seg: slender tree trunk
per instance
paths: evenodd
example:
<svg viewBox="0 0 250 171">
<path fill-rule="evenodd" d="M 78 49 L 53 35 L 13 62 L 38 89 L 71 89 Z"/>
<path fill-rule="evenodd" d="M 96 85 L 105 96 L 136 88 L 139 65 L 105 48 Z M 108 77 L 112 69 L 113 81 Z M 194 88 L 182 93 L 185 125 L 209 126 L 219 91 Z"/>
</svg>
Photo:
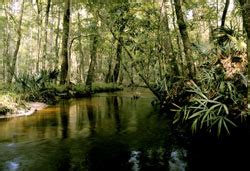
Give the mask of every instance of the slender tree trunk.
<svg viewBox="0 0 250 171">
<path fill-rule="evenodd" d="M 88 86 L 91 90 L 92 88 L 92 84 L 94 80 L 95 69 L 97 61 L 96 62 L 97 52 L 97 46 L 98 40 L 97 35 L 92 35 L 91 37 L 92 45 L 90 55 L 91 61 L 89 67 L 88 73 L 86 81 L 86 86 Z M 95 29 L 97 29 L 96 27 Z"/>
<path fill-rule="evenodd" d="M 122 45 L 121 45 L 123 41 L 123 40 L 122 36 L 119 36 L 117 44 L 116 57 L 116 62 L 114 70 L 113 77 L 112 81 L 115 82 L 117 82 L 119 76 L 121 61 L 122 49 Z"/>
<path fill-rule="evenodd" d="M 174 4 L 173 0 L 171 0 L 172 17 L 172 23 L 175 31 L 176 30 L 177 32 L 176 43 L 179 50 L 177 51 L 177 55 L 180 60 L 180 71 L 179 69 L 180 74 L 184 75 L 185 72 L 182 71 L 184 71 L 184 67 L 185 59 L 182 54 L 182 50 L 181 41 L 177 26 L 176 25 L 175 10 L 173 4 Z"/>
<path fill-rule="evenodd" d="M 177 63 L 177 60 L 175 56 L 174 55 L 173 47 L 172 42 L 170 31 L 169 24 L 168 16 L 167 11 L 168 11 L 166 7 L 165 6 L 166 10 L 166 12 L 163 19 L 166 32 L 167 38 L 165 41 L 165 53 L 167 57 L 170 61 L 171 70 L 173 71 L 174 75 L 175 76 L 179 76 L 180 74 Z"/>
<path fill-rule="evenodd" d="M 105 79 L 105 82 L 108 83 L 112 81 L 112 70 L 113 56 L 114 47 L 115 39 L 112 39 L 111 46 L 109 53 L 108 64 L 108 72 Z"/>
<path fill-rule="evenodd" d="M 112 66 L 112 55 L 110 55 L 108 61 L 108 72 L 106 76 L 105 81 L 107 83 L 111 82 L 112 78 L 111 76 L 112 74 L 111 75 L 112 70 L 111 72 Z"/>
<path fill-rule="evenodd" d="M 9 17 L 7 12 L 7 8 L 6 6 L 5 10 L 6 24 L 6 32 L 4 32 L 4 45 L 5 49 L 4 47 L 3 58 L 4 56 L 3 63 L 3 68 L 4 70 L 3 81 L 4 79 L 5 83 L 10 76 L 10 72 L 9 74 L 8 70 L 10 67 L 10 41 L 11 37 L 9 36 L 11 36 L 10 32 Z"/>
<path fill-rule="evenodd" d="M 47 50 L 48 36 L 47 37 L 48 33 L 48 25 L 49 17 L 51 2 L 51 0 L 47 0 L 46 12 L 45 21 L 44 35 L 44 39 L 43 52 L 42 67 L 43 70 L 45 70 L 46 66 L 47 54 Z"/>
<path fill-rule="evenodd" d="M 243 26 L 245 31 L 246 31 L 248 39 L 250 38 L 250 0 L 239 0 L 242 11 Z"/>
<path fill-rule="evenodd" d="M 124 72 L 125 70 L 127 74 L 129 79 L 130 79 L 130 84 L 132 87 L 135 83 L 134 84 L 133 73 L 133 68 L 131 68 L 131 74 L 129 71 L 126 65 L 123 63 L 122 65 L 124 69 Z"/>
<path fill-rule="evenodd" d="M 79 55 L 80 59 L 79 70 L 79 81 L 83 81 L 85 76 L 84 77 L 85 73 L 84 75 L 85 68 L 84 61 L 85 63 L 84 56 L 85 56 L 84 53 L 82 46 L 82 41 L 81 36 L 78 41 L 79 41 Z"/>
<path fill-rule="evenodd" d="M 192 58 L 191 45 L 190 40 L 188 35 L 186 23 L 185 24 L 183 13 L 181 6 L 180 0 L 174 0 L 175 4 L 176 13 L 178 26 L 179 26 L 179 30 L 182 38 L 184 48 L 184 52 L 186 57 L 188 73 L 188 77 L 192 79 L 195 75 L 195 72 Z"/>
<path fill-rule="evenodd" d="M 15 74 L 17 59 L 20 46 L 21 42 L 22 35 L 22 31 L 21 29 L 23 17 L 24 5 L 24 0 L 22 2 L 21 8 L 21 12 L 20 17 L 17 28 L 17 35 L 18 35 L 16 44 L 15 49 L 13 56 L 12 62 L 9 70 L 10 76 L 8 79 L 8 83 L 11 83 L 13 78 Z"/>
<path fill-rule="evenodd" d="M 61 72 L 60 77 L 60 84 L 65 84 L 68 76 L 68 48 L 69 40 L 70 24 L 71 10 L 70 12 L 71 4 L 71 0 L 65 0 L 64 9 L 63 25 L 63 29 L 62 46 L 62 51 L 61 55 L 62 57 Z"/>
<path fill-rule="evenodd" d="M 114 68 L 113 77 L 112 81 L 116 83 L 118 81 L 119 73 L 121 68 L 122 52 L 123 36 L 122 38 L 124 30 L 126 26 L 127 21 L 124 17 L 125 15 L 129 10 L 129 5 L 127 1 L 125 1 L 122 5 L 126 6 L 125 7 L 125 9 L 126 10 L 122 11 L 121 17 L 120 15 L 121 19 L 119 19 L 119 22 L 118 20 L 120 26 L 119 27 L 119 33 L 116 52 L 116 63 Z"/>
<path fill-rule="evenodd" d="M 85 79 L 84 76 L 85 78 L 84 74 L 85 68 L 84 61 L 85 63 L 84 57 L 85 57 L 83 49 L 82 40 L 82 36 L 80 36 L 78 40 L 78 44 L 79 58 L 81 58 L 77 61 L 79 61 L 78 66 L 78 82 L 81 82 Z M 78 13 L 78 29 L 79 33 L 77 34 L 81 35 L 81 29 L 82 29 L 80 17 L 80 13 Z"/>
<path fill-rule="evenodd" d="M 59 57 L 60 59 L 59 54 L 59 48 L 60 50 L 59 46 L 59 43 L 60 29 L 61 13 L 61 10 L 59 6 L 58 13 L 57 27 L 56 31 L 55 46 L 55 59 L 56 57 L 55 62 L 55 66 L 53 67 L 57 70 L 59 68 L 58 63 L 59 65 Z"/>
<path fill-rule="evenodd" d="M 68 69 L 68 73 L 67 82 L 70 82 L 71 72 L 71 65 L 72 61 L 71 57 L 72 47 L 75 40 L 81 37 L 82 36 L 78 36 L 73 38 L 72 39 L 69 44 L 68 53 L 68 67 L 69 65 Z"/>
<path fill-rule="evenodd" d="M 40 60 L 41 44 L 41 38 L 40 36 L 41 32 L 42 20 L 40 14 L 41 16 L 41 9 L 39 0 L 36 0 L 37 12 L 37 18 L 36 16 L 37 24 L 37 30 L 38 28 L 37 37 L 37 57 L 36 66 L 36 70 L 37 74 L 39 72 L 40 64 Z"/>
<path fill-rule="evenodd" d="M 122 85 L 124 78 L 124 70 L 122 70 L 120 71 L 119 80 L 119 85 Z"/>
<path fill-rule="evenodd" d="M 224 28 L 227 14 L 229 5 L 230 4 L 230 0 L 226 0 L 225 6 L 223 12 L 221 20 L 221 28 Z"/>
<path fill-rule="evenodd" d="M 243 25 L 245 32 L 246 30 L 247 38 L 247 48 L 248 62 L 250 61 L 250 0 L 240 0 L 240 3 L 242 10 Z M 250 87 L 250 68 L 248 63 L 248 88 Z M 250 104 L 250 98 L 248 98 L 248 104 Z"/>
</svg>

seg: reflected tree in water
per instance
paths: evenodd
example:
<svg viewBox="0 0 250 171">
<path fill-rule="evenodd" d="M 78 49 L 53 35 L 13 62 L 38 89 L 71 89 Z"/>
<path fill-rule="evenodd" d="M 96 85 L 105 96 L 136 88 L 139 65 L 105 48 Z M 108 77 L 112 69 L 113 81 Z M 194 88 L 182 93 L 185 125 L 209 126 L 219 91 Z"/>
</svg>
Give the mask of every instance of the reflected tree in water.
<svg viewBox="0 0 250 171">
<path fill-rule="evenodd" d="M 91 100 L 90 98 L 90 102 L 86 104 L 87 112 L 87 114 L 89 122 L 89 126 L 91 135 L 95 134 L 96 132 L 96 118 L 94 110 L 93 105 L 91 105 Z"/>
<path fill-rule="evenodd" d="M 116 132 L 119 133 L 121 129 L 121 121 L 119 113 L 119 107 L 118 98 L 116 95 L 114 98 L 113 96 L 113 101 L 114 111 L 114 115 L 116 130 Z"/>
<path fill-rule="evenodd" d="M 68 101 L 62 101 L 62 103 L 60 103 L 60 115 L 61 119 L 62 133 L 62 139 L 66 139 L 69 135 L 68 129 L 69 123 L 69 106 Z"/>
</svg>

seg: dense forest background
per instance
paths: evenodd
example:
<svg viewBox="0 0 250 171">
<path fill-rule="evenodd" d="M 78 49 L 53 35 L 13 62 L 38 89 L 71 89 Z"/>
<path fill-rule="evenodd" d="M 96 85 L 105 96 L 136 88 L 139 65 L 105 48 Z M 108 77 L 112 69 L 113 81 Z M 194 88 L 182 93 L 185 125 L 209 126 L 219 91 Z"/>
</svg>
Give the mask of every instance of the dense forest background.
<svg viewBox="0 0 250 171">
<path fill-rule="evenodd" d="M 94 82 L 114 83 L 127 86 L 146 86 L 153 92 L 160 102 L 162 108 L 174 107 L 176 112 L 175 122 L 188 119 L 193 120 L 192 129 L 194 130 L 206 123 L 207 127 L 218 125 L 218 135 L 223 126 L 228 133 L 228 126 L 236 126 L 232 119 L 236 114 L 240 121 L 247 117 L 247 49 L 249 49 L 250 26 L 249 7 L 247 0 L 188 0 L 118 1 L 109 2 L 104 1 L 72 0 L 13 0 L 11 1 L 2 1 L 0 8 L 0 66 L 0 81 L 9 84 L 14 83 L 29 91 L 37 84 L 42 84 L 42 87 L 51 84 L 86 86 L 91 89 Z"/>
</svg>

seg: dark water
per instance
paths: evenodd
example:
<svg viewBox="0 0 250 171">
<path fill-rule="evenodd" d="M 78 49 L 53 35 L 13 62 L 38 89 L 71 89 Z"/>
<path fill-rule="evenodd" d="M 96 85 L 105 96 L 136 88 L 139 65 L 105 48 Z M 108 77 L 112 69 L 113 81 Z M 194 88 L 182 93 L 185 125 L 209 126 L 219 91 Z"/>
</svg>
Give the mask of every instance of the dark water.
<svg viewBox="0 0 250 171">
<path fill-rule="evenodd" d="M 215 170 L 219 168 L 213 163 L 220 164 L 223 159 L 218 158 L 216 151 L 220 151 L 220 149 L 213 149 L 208 142 L 200 145 L 199 140 L 187 145 L 181 145 L 175 141 L 179 141 L 175 138 L 181 136 L 171 132 L 169 121 L 162 116 L 159 116 L 157 108 L 155 108 L 149 103 L 155 98 L 148 92 L 143 91 L 141 98 L 136 101 L 131 100 L 131 93 L 122 92 L 107 94 L 100 94 L 95 97 L 65 101 L 60 102 L 57 106 L 51 106 L 28 117 L 23 117 L 0 121 L 0 170 L 21 170 L 34 171 L 65 170 L 93 170 L 148 171 L 167 170 L 174 171 L 197 170 Z M 237 149 L 243 150 L 241 146 Z M 241 165 L 246 163 L 243 160 Z"/>
</svg>

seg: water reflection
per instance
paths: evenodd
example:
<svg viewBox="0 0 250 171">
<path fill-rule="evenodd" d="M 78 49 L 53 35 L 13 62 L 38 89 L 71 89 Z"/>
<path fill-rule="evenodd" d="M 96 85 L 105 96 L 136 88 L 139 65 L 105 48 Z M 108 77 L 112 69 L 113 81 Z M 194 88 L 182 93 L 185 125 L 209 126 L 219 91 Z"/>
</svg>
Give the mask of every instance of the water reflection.
<svg viewBox="0 0 250 171">
<path fill-rule="evenodd" d="M 119 107 L 118 98 L 116 95 L 114 98 L 113 96 L 113 100 L 114 112 L 114 116 L 116 128 L 116 132 L 119 133 L 121 129 L 121 123 L 120 116 Z"/>
<path fill-rule="evenodd" d="M 140 151 L 132 151 L 131 154 L 129 161 L 130 164 L 131 162 L 132 166 L 131 170 L 134 171 L 139 171 L 140 169 L 140 165 L 139 167 L 140 162 L 139 158 L 141 153 Z"/>
<path fill-rule="evenodd" d="M 61 119 L 62 133 L 62 139 L 64 139 L 68 138 L 69 134 L 68 136 L 69 132 L 68 130 L 69 122 L 69 105 L 68 101 L 62 101 L 60 104 L 60 115 Z"/>
<path fill-rule="evenodd" d="M 176 149 L 178 150 L 173 150 L 171 153 L 171 157 L 169 161 L 169 171 L 185 171 L 187 166 L 187 162 L 186 164 L 185 158 L 187 157 L 187 151 L 183 149 Z"/>
<path fill-rule="evenodd" d="M 19 166 L 19 165 L 18 161 L 9 161 L 7 162 L 6 163 L 6 170 L 13 171 L 14 171 L 18 170 Z"/>
<path fill-rule="evenodd" d="M 8 166 L 18 167 L 18 170 L 102 170 L 162 170 L 168 170 L 168 159 L 166 147 L 170 142 L 167 132 L 169 131 L 168 126 L 165 121 L 158 117 L 157 112 L 150 104 L 152 97 L 142 97 L 136 101 L 136 105 L 131 102 L 131 97 L 111 95 L 66 101 L 63 101 L 57 105 L 46 108 L 45 110 L 39 111 L 34 115 L 27 117 L 17 118 L 0 122 L 0 128 L 1 132 L 0 137 L 0 170 L 4 170 Z M 18 157 L 18 165 L 11 163 Z M 133 152 L 138 152 L 138 156 L 132 156 Z M 10 146 L 11 142 L 16 145 Z"/>
<path fill-rule="evenodd" d="M 89 101 L 90 103 L 87 103 L 86 106 L 87 110 L 87 114 L 89 122 L 89 127 L 91 135 L 94 135 L 96 132 L 96 117 L 94 111 L 94 109 L 91 103 L 91 98 Z"/>
</svg>

